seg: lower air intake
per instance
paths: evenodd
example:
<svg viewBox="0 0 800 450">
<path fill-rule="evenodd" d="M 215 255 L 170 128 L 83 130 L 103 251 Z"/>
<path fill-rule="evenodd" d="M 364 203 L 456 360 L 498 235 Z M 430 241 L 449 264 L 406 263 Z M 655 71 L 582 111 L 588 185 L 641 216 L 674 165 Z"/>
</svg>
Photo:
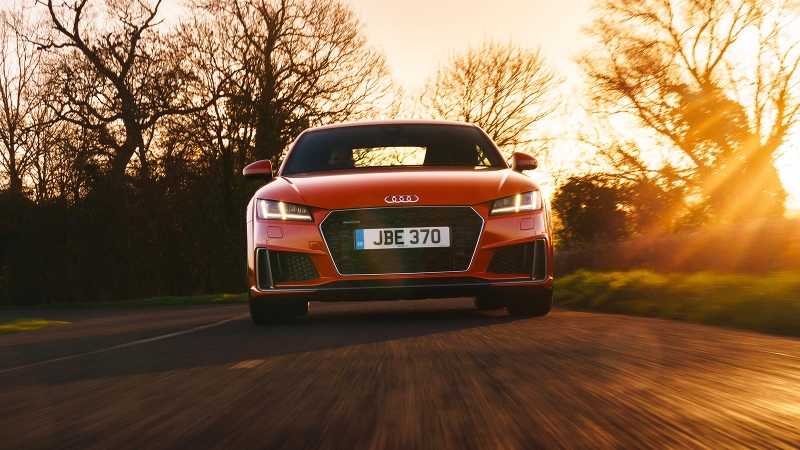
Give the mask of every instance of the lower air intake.
<svg viewBox="0 0 800 450">
<path fill-rule="evenodd" d="M 319 274 L 309 256 L 301 253 L 285 252 L 274 252 L 269 252 L 270 265 L 272 274 L 273 283 L 303 281 L 319 278 Z"/>
<path fill-rule="evenodd" d="M 491 273 L 502 274 L 530 274 L 532 270 L 533 256 L 533 251 L 534 247 L 533 243 L 521 244 L 497 248 L 493 255 L 487 271 Z"/>
<path fill-rule="evenodd" d="M 502 247 L 496 249 L 488 266 L 487 271 L 491 273 L 502 274 L 516 274 L 529 276 L 534 280 L 545 280 L 547 277 L 547 249 L 545 239 L 538 239 L 533 242 Z"/>
</svg>

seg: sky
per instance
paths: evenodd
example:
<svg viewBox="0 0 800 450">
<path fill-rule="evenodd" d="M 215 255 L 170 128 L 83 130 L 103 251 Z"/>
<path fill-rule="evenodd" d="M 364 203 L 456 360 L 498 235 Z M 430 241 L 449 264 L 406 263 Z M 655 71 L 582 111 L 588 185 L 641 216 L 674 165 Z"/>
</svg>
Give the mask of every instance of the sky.
<svg viewBox="0 0 800 450">
<path fill-rule="evenodd" d="M 570 58 L 580 47 L 580 27 L 588 21 L 590 0 L 406 0 L 402 2 L 379 0 L 348 0 L 366 27 L 366 32 L 373 44 L 383 49 L 397 79 L 405 85 L 421 84 L 437 65 L 450 51 L 463 49 L 470 44 L 479 44 L 486 38 L 505 40 L 511 39 L 520 44 L 533 47 L 540 46 L 545 54 L 552 63 L 565 70 L 574 70 Z"/>
<path fill-rule="evenodd" d="M 365 31 L 372 44 L 383 50 L 397 80 L 408 89 L 420 86 L 435 69 L 437 63 L 444 60 L 449 52 L 462 50 L 471 44 L 476 45 L 489 38 L 500 40 L 512 40 L 525 46 L 540 47 L 546 57 L 568 80 L 564 85 L 565 96 L 581 82 L 580 72 L 573 60 L 576 55 L 588 46 L 589 42 L 581 33 L 581 27 L 590 22 L 592 0 L 406 0 L 402 2 L 382 0 L 344 0 L 350 3 L 365 26 Z M 798 136 L 776 164 L 785 187 L 790 195 L 787 206 L 791 209 L 800 210 L 800 130 Z M 546 168 L 547 162 L 542 160 L 542 166 Z"/>
</svg>

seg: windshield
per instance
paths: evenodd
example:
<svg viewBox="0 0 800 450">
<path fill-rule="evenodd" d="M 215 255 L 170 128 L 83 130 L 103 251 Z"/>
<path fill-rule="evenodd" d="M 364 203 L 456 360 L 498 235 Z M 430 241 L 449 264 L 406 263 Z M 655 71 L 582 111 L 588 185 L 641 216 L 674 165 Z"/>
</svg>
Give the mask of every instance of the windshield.
<svg viewBox="0 0 800 450">
<path fill-rule="evenodd" d="M 302 173 L 332 170 L 384 167 L 425 167 L 438 166 L 461 167 L 506 167 L 503 158 L 487 138 L 476 128 L 467 126 L 430 124 L 392 125 L 369 125 L 311 131 L 302 136 L 290 154 L 284 174 Z"/>
</svg>

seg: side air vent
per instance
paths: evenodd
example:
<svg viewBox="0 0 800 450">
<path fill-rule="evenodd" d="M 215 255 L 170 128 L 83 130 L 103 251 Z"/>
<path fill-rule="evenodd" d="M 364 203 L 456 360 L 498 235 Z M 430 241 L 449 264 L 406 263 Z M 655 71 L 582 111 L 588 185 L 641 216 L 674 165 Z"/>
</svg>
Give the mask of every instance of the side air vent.
<svg viewBox="0 0 800 450">
<path fill-rule="evenodd" d="M 268 261 L 269 259 L 269 253 L 267 249 L 262 248 L 257 250 L 256 261 L 256 271 L 257 285 L 259 290 L 265 290 L 273 288 L 274 284 L 271 275 Z"/>
<path fill-rule="evenodd" d="M 546 280 L 548 271 L 547 268 L 547 248 L 545 239 L 537 239 L 534 243 L 534 252 L 532 278 L 535 280 Z"/>
</svg>

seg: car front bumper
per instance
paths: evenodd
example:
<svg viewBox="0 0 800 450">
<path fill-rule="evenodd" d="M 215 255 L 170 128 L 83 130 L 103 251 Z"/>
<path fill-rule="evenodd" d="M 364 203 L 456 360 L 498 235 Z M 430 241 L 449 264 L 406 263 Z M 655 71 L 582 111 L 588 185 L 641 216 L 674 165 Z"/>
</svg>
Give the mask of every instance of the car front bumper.
<svg viewBox="0 0 800 450">
<path fill-rule="evenodd" d="M 268 221 L 255 218 L 248 225 L 248 261 L 251 299 L 259 302 L 301 300 L 325 302 L 441 298 L 488 295 L 512 295 L 525 292 L 549 290 L 553 288 L 552 245 L 547 222 L 543 211 L 502 216 L 489 217 L 489 205 L 478 205 L 471 207 L 484 221 L 474 253 L 466 270 L 446 271 L 431 273 L 353 275 L 341 274 L 334 263 L 322 234 L 320 225 L 331 211 L 325 210 L 311 211 L 316 221 L 307 223 Z M 492 259 L 499 250 L 526 245 L 537 250 L 532 254 L 531 273 L 499 273 Z M 281 281 L 272 277 L 277 260 L 271 260 L 268 253 L 300 255 L 313 265 L 314 274 L 302 280 Z"/>
<path fill-rule="evenodd" d="M 250 296 L 254 301 L 287 301 L 294 300 L 327 302 L 348 301 L 411 300 L 462 297 L 472 297 L 484 295 L 499 296 L 512 295 L 538 291 L 546 291 L 552 289 L 552 278 L 544 281 L 524 281 L 492 282 L 476 279 L 470 282 L 415 285 L 392 284 L 381 286 L 337 286 L 336 282 L 316 287 L 279 288 L 267 290 L 259 290 L 255 286 L 251 287 Z"/>
</svg>

